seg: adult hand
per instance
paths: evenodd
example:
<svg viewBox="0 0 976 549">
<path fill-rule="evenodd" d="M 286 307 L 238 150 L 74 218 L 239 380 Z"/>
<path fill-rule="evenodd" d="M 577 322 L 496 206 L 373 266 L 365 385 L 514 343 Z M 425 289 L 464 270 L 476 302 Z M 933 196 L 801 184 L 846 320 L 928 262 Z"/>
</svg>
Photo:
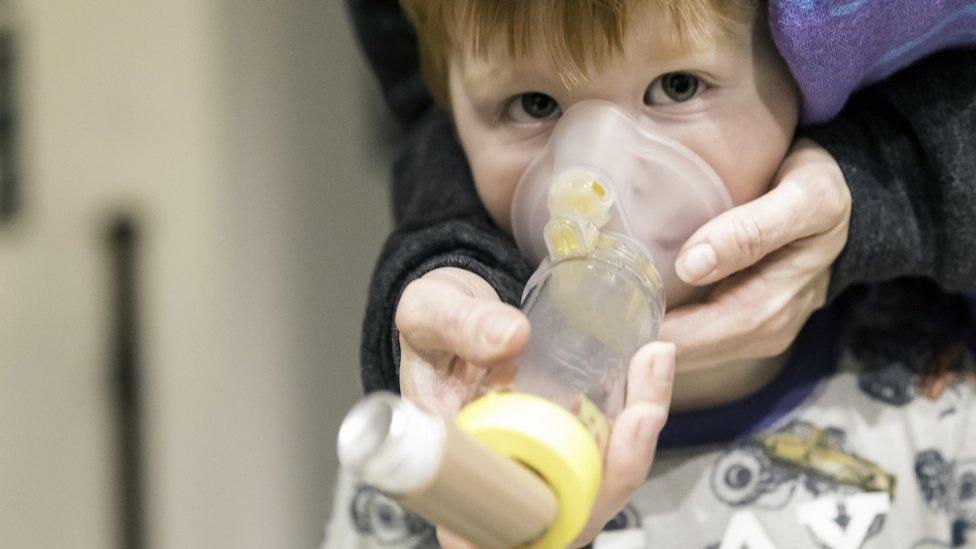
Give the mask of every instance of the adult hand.
<svg viewBox="0 0 976 549">
<path fill-rule="evenodd" d="M 799 139 L 780 167 L 772 189 L 760 198 L 727 211 L 704 225 L 685 243 L 676 262 L 676 270 L 681 278 L 694 285 L 717 284 L 706 302 L 679 308 L 666 313 L 659 338 L 676 344 L 679 371 L 692 371 L 728 361 L 776 356 L 787 349 L 811 314 L 825 303 L 832 264 L 846 244 L 851 208 L 851 197 L 840 168 L 828 152 L 810 140 Z"/>
<path fill-rule="evenodd" d="M 513 358 L 527 343 L 530 329 L 528 319 L 516 308 L 501 302 L 496 292 L 485 280 L 470 272 L 455 268 L 439 268 L 428 273 L 407 285 L 398 303 L 395 318 L 400 344 L 400 389 L 403 396 L 447 417 L 452 417 L 468 402 L 473 399 L 487 367 Z"/>
<path fill-rule="evenodd" d="M 665 425 L 670 409 L 675 366 L 675 348 L 673 344 L 658 341 L 646 345 L 637 351 L 631 361 L 628 370 L 624 408 L 613 422 L 604 463 L 603 482 L 587 525 L 572 547 L 581 547 L 593 541 L 607 523 L 625 506 L 632 496 L 645 482 L 654 458 L 659 434 Z"/>
<path fill-rule="evenodd" d="M 671 343 L 653 342 L 642 347 L 631 359 L 628 371 L 624 408 L 613 423 L 604 464 L 603 481 L 588 522 L 572 546 L 581 547 L 592 541 L 609 521 L 624 507 L 634 493 L 645 481 L 654 458 L 658 437 L 665 424 L 670 406 L 674 376 L 675 348 Z M 473 549 L 473 545 L 439 527 L 436 535 L 444 549 Z"/>
</svg>

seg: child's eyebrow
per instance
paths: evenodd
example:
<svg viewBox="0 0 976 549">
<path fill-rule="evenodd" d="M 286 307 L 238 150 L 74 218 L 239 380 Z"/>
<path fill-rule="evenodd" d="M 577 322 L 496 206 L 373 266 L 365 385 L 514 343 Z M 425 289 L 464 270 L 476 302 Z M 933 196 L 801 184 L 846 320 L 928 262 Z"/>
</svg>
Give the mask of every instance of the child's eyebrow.
<svg viewBox="0 0 976 549">
<path fill-rule="evenodd" d="M 483 63 L 469 63 L 464 68 L 462 81 L 465 88 L 471 90 L 475 90 L 489 84 L 494 83 L 505 78 L 506 69 L 499 65 L 490 65 Z"/>
<path fill-rule="evenodd" d="M 694 48 L 688 48 L 681 51 L 674 50 L 665 56 L 658 52 L 645 54 L 645 62 L 649 68 L 653 67 L 653 73 L 659 75 L 676 71 L 694 71 L 702 73 L 716 84 L 720 85 L 730 79 L 735 72 L 736 65 L 734 53 L 724 45 L 710 45 Z"/>
<path fill-rule="evenodd" d="M 508 93 L 531 91 L 554 93 L 570 89 L 580 82 L 587 80 L 587 76 L 568 70 L 561 73 L 555 68 L 510 58 L 505 60 L 477 58 L 469 58 L 462 66 L 461 85 L 469 95 L 475 98 L 487 98 L 502 90 Z M 659 74 L 681 70 L 703 70 L 718 79 L 715 75 L 723 73 L 728 56 L 722 50 L 722 42 L 708 41 L 683 47 L 675 45 L 665 46 L 661 41 L 656 41 L 640 54 L 649 71 Z"/>
<path fill-rule="evenodd" d="M 688 64 L 703 64 L 715 62 L 719 56 L 720 43 L 710 41 L 697 44 L 670 44 L 658 42 L 644 49 L 641 59 L 650 66 L 656 66 Z"/>
<path fill-rule="evenodd" d="M 506 90 L 536 87 L 547 87 L 556 76 L 523 66 L 515 60 L 510 63 L 488 63 L 482 62 L 472 63 L 465 67 L 461 81 L 462 85 L 469 94 L 477 96 L 487 95 L 484 91 Z"/>
</svg>

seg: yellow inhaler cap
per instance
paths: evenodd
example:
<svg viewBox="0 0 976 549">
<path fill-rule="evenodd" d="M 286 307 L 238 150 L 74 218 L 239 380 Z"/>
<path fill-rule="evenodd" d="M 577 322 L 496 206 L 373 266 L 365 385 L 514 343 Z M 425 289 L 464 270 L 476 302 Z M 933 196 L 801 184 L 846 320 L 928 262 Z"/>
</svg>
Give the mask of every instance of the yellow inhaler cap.
<svg viewBox="0 0 976 549">
<path fill-rule="evenodd" d="M 600 485 L 602 472 L 602 456 L 591 434 L 575 416 L 561 406 L 540 397 L 523 393 L 506 392 L 488 394 L 467 405 L 456 418 L 457 425 L 481 443 L 498 453 L 521 463 L 533 470 L 551 487 L 557 499 L 559 509 L 555 520 L 543 537 L 526 546 L 535 549 L 564 548 L 574 540 L 586 525 Z"/>
</svg>

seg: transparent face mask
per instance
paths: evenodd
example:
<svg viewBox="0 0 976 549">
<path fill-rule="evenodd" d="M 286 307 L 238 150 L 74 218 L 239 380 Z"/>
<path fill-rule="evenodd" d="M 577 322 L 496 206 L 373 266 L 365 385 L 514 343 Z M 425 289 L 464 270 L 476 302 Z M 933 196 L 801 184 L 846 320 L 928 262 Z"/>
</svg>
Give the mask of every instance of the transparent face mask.
<svg viewBox="0 0 976 549">
<path fill-rule="evenodd" d="M 648 255 L 660 275 L 668 303 L 673 307 L 701 297 L 701 291 L 682 282 L 674 271 L 674 262 L 682 245 L 703 224 L 733 206 L 732 200 L 720 178 L 704 160 L 679 143 L 654 131 L 613 103 L 588 99 L 569 108 L 558 121 L 544 150 L 530 165 L 519 181 L 513 200 L 511 214 L 514 237 L 522 253 L 537 266 L 545 256 L 559 257 L 558 245 L 577 246 L 576 251 L 585 250 L 597 233 L 611 234 L 630 241 Z M 555 224 L 561 225 L 559 231 L 547 228 Z"/>
</svg>

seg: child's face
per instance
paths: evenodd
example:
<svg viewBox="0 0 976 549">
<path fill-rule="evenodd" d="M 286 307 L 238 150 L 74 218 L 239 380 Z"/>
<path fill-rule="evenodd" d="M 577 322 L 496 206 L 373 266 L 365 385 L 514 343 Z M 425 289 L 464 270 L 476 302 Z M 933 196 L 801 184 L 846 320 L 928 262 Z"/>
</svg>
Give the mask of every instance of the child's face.
<svg viewBox="0 0 976 549">
<path fill-rule="evenodd" d="M 515 62 L 503 49 L 479 58 L 465 51 L 452 56 L 450 72 L 450 96 L 456 127 L 473 173 L 478 195 L 497 224 L 509 232 L 511 203 L 518 179 L 544 146 L 562 111 L 583 100 L 597 98 L 614 102 L 642 121 L 643 125 L 678 141 L 702 157 L 720 175 L 736 205 L 754 199 L 765 192 L 790 145 L 797 122 L 798 96 L 793 81 L 766 33 L 747 25 L 731 36 L 716 32 L 714 38 L 681 51 L 672 45 L 665 25 L 654 7 L 646 5 L 634 12 L 621 56 L 614 57 L 598 71 L 588 73 L 568 88 L 558 71 L 541 55 Z"/>
</svg>

